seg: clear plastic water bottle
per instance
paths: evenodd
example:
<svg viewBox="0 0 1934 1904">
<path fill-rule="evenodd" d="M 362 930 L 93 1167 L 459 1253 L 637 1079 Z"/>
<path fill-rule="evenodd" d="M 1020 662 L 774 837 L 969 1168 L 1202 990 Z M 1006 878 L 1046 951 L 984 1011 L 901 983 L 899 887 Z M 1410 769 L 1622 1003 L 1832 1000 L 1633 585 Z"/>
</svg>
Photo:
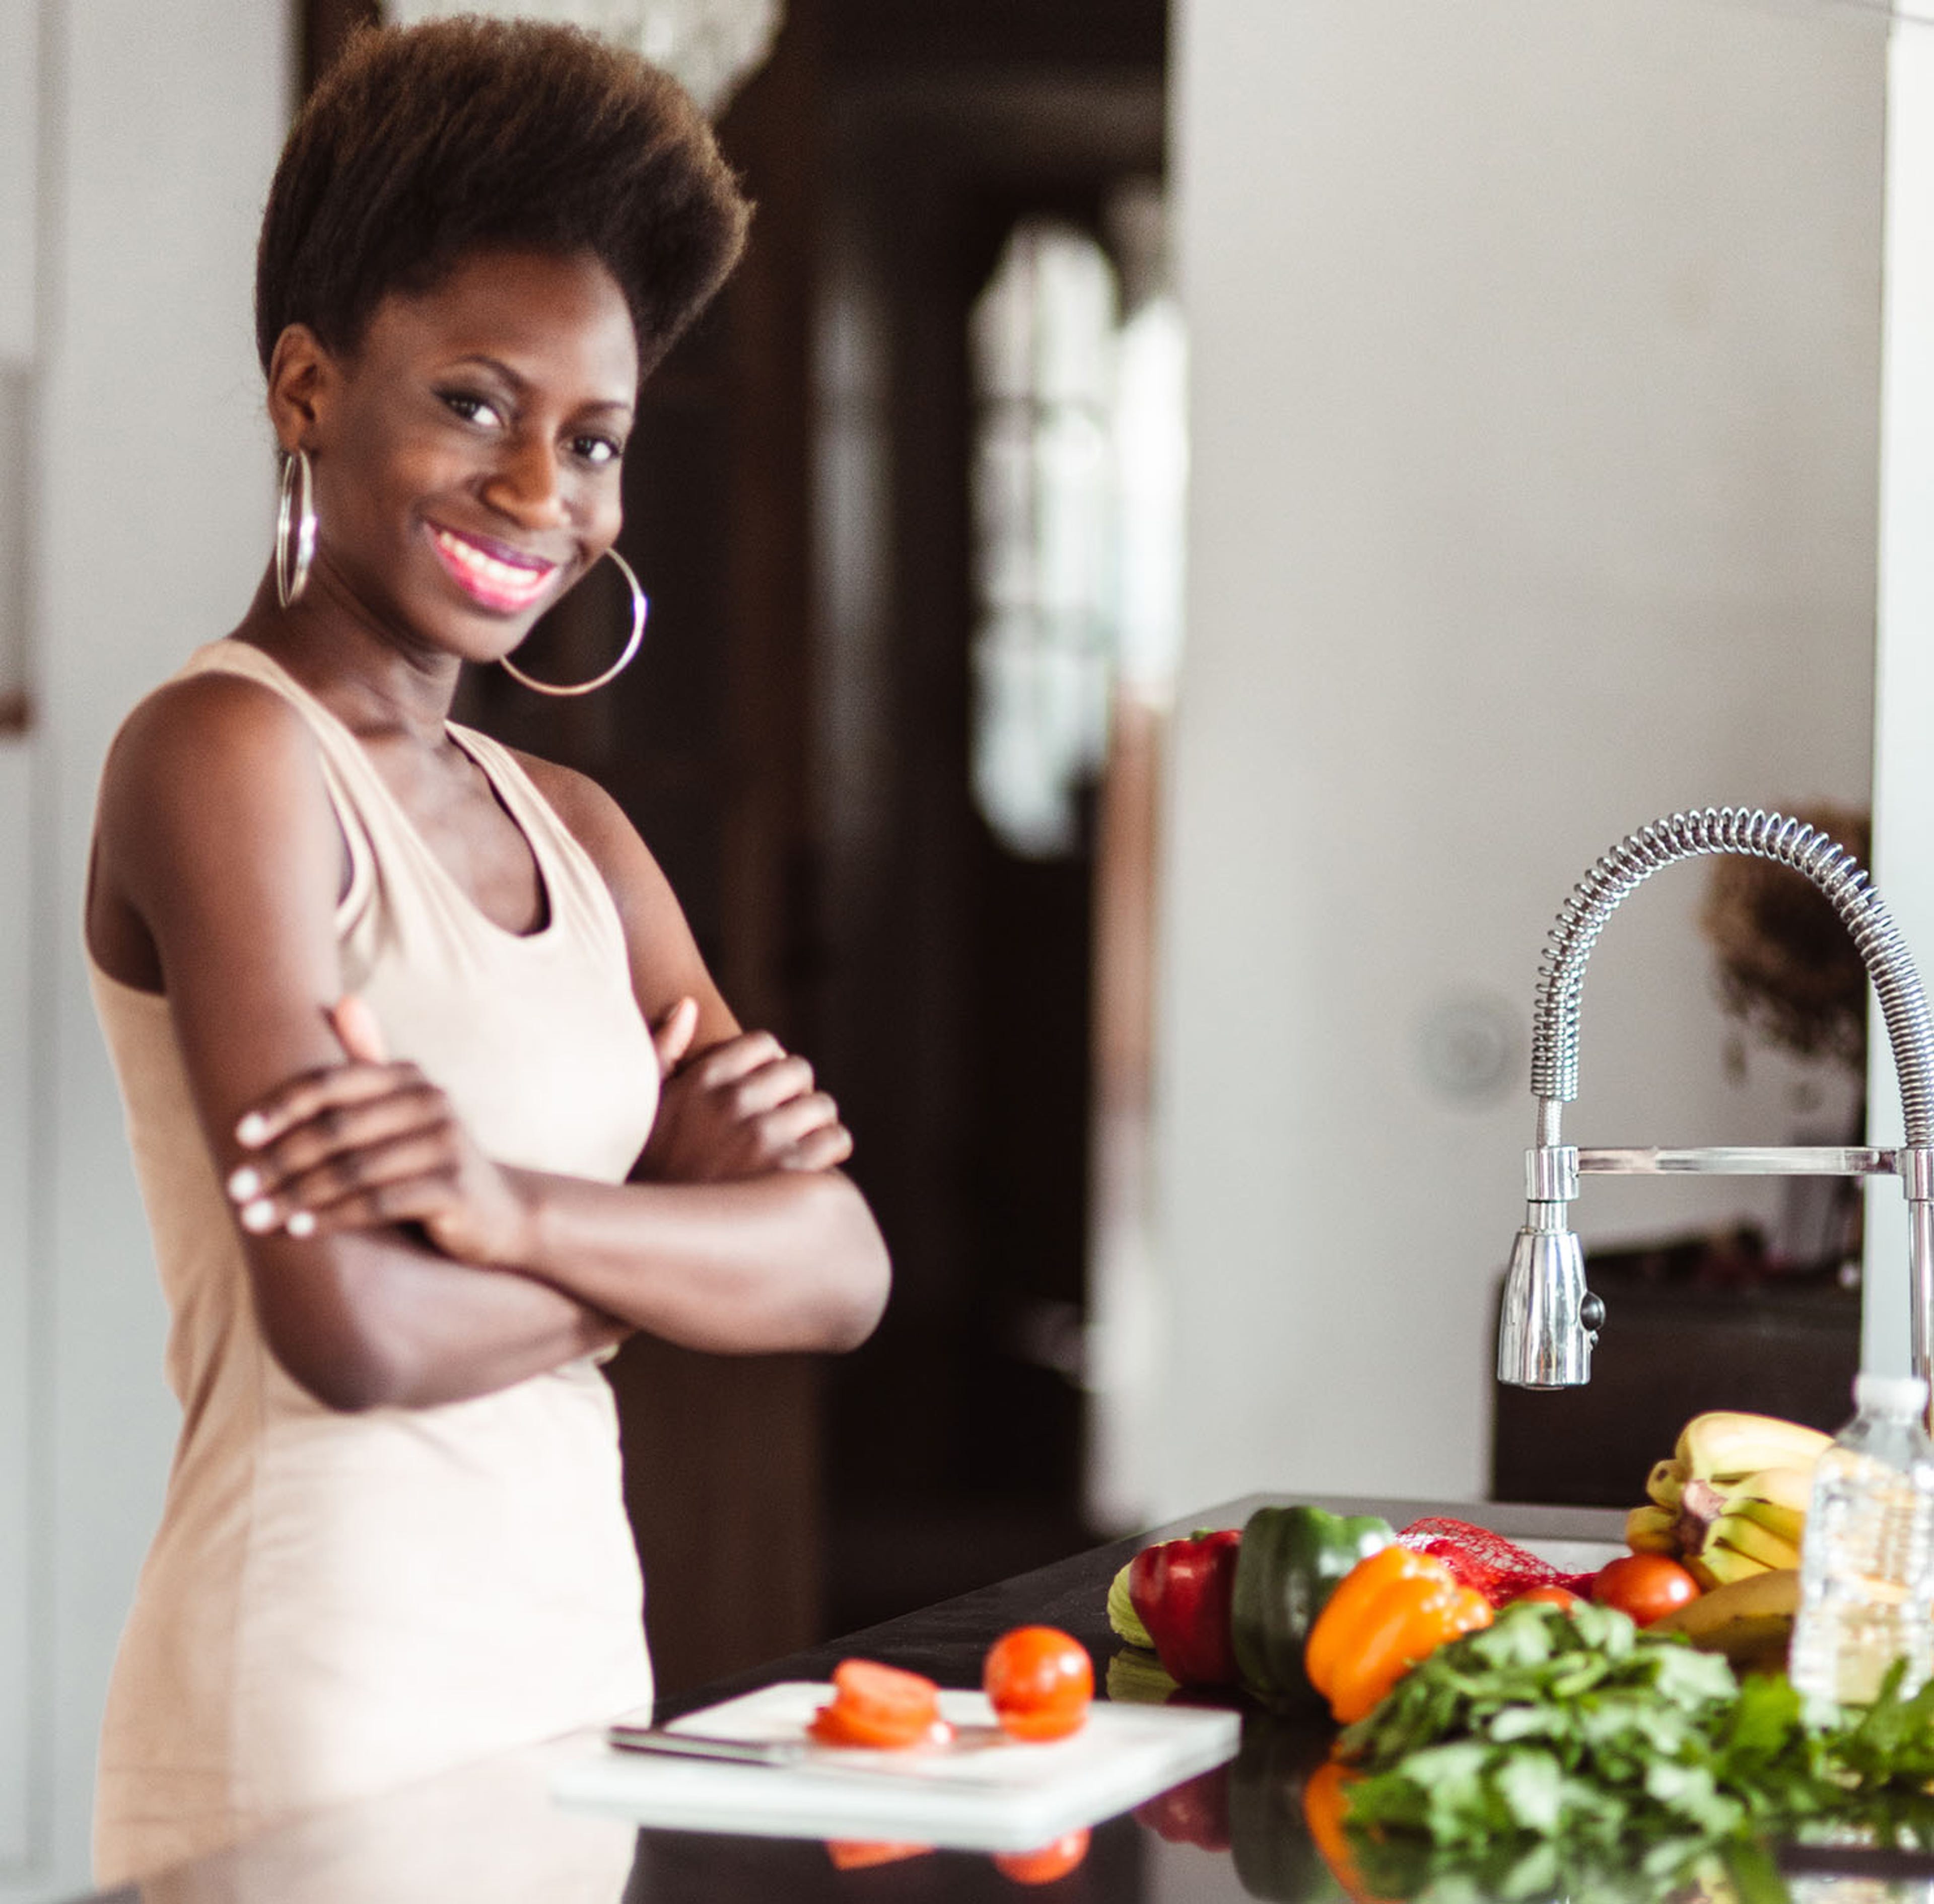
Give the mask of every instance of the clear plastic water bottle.
<svg viewBox="0 0 1934 1904">
<path fill-rule="evenodd" d="M 1855 1416 L 1818 1461 L 1803 1545 L 1800 1601 L 1789 1658 L 1789 1677 L 1797 1691 L 1851 1704 L 1871 1703 L 1894 1659 L 1908 1661 L 1902 1691 L 1911 1693 L 1934 1674 L 1934 1449 L 1925 1429 L 1928 1385 L 1919 1378 L 1860 1375 L 1854 1384 Z"/>
</svg>

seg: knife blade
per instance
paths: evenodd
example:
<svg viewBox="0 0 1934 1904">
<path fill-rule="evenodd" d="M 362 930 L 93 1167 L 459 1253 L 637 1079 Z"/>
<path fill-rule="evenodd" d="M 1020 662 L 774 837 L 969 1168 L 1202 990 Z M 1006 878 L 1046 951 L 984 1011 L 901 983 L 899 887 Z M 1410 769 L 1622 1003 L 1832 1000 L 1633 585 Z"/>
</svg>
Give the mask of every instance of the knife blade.
<svg viewBox="0 0 1934 1904">
<path fill-rule="evenodd" d="M 737 1739 L 617 1722 L 609 1726 L 607 1735 L 609 1743 L 624 1751 L 767 1766 L 792 1766 L 803 1762 L 808 1753 L 803 1742 Z"/>
<path fill-rule="evenodd" d="M 935 1761 L 977 1755 L 990 1743 L 1004 1742 L 996 1728 L 964 1728 L 949 1747 L 902 1754 L 869 1753 L 860 1749 L 829 1749 L 802 1741 L 747 1740 L 616 1722 L 607 1727 L 606 1739 L 614 1748 L 631 1752 L 799 1770 L 828 1776 L 905 1780 L 931 1786 Z"/>
</svg>

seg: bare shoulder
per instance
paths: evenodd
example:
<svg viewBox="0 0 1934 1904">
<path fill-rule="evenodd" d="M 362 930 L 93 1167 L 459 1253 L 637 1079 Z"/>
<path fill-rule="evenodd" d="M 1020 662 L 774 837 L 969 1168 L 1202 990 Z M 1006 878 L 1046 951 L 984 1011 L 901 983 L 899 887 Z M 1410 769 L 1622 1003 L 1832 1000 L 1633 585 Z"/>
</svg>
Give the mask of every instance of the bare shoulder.
<svg viewBox="0 0 1934 1904">
<path fill-rule="evenodd" d="M 667 905 L 677 911 L 670 885 L 628 813 L 589 775 L 511 748 L 511 756 L 530 776 L 530 780 L 601 872 L 629 929 L 641 909 L 653 914 Z"/>
<path fill-rule="evenodd" d="M 514 758 L 597 867 L 616 901 L 636 960 L 642 945 L 662 941 L 669 930 L 688 937 L 681 908 L 654 856 L 616 800 L 586 774 L 517 750 L 511 750 Z"/>
<path fill-rule="evenodd" d="M 212 672 L 174 679 L 151 693 L 129 714 L 111 745 L 103 771 L 96 822 L 97 869 L 111 886 L 145 911 L 142 898 L 185 869 L 218 860 L 231 864 L 258 851 L 321 854 L 333 877 L 341 858 L 340 835 L 328 803 L 316 739 L 300 711 L 274 689 L 241 676 Z"/>
<path fill-rule="evenodd" d="M 622 902 L 625 894 L 620 888 L 635 886 L 640 879 L 663 881 L 652 854 L 616 800 L 589 775 L 519 750 L 509 749 L 515 760 L 601 871 Z"/>
<path fill-rule="evenodd" d="M 146 696 L 126 717 L 110 746 L 104 777 L 104 792 L 140 797 L 163 791 L 180 774 L 225 779 L 274 766 L 315 766 L 317 746 L 306 723 L 287 698 L 261 682 L 238 675 L 212 671 L 170 680 Z"/>
<path fill-rule="evenodd" d="M 701 1010 L 700 1045 L 733 1034 L 738 1026 L 710 978 L 675 893 L 649 848 L 616 800 L 588 775 L 513 749 L 514 757 L 591 859 L 613 896 L 624 929 L 631 961 L 634 991 L 646 1017 L 653 1022 L 683 996 L 697 998 Z"/>
</svg>

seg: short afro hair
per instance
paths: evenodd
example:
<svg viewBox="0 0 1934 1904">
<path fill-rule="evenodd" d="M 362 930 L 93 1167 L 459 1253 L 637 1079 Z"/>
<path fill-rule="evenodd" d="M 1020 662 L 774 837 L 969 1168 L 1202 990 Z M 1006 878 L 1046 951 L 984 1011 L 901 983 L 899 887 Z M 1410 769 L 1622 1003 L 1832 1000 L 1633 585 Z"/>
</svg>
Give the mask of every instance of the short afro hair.
<svg viewBox="0 0 1934 1904">
<path fill-rule="evenodd" d="M 471 253 L 496 248 L 596 255 L 621 288 L 633 318 L 642 375 L 655 366 L 730 274 L 743 249 L 749 210 L 704 119 L 684 89 L 660 70 L 576 28 L 469 17 L 359 32 L 315 90 L 293 126 L 272 184 L 258 246 L 256 290 L 256 342 L 265 374 L 279 334 L 291 323 L 307 324 L 327 348 L 353 355 L 378 305 L 389 294 L 428 291 Z"/>
</svg>

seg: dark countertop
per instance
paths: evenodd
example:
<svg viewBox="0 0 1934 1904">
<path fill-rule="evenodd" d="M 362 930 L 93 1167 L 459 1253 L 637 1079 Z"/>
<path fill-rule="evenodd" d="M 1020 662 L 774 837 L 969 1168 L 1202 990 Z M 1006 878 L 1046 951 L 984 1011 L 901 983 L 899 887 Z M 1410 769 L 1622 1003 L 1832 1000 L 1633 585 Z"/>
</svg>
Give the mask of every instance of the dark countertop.
<svg viewBox="0 0 1934 1904">
<path fill-rule="evenodd" d="M 559 1808 L 547 1797 L 547 1774 L 561 1752 L 583 1749 L 582 1737 L 490 1760 L 364 1803 L 327 1812 L 110 1896 L 144 1904 L 752 1904 L 752 1900 L 840 1900 L 842 1904 L 965 1904 L 1038 1895 L 1068 1904 L 1234 1904 L 1258 1896 L 1338 1904 L 1341 1898 L 1301 1832 L 1297 1767 L 1323 1754 L 1324 1734 L 1297 1735 L 1257 1716 L 1237 1768 L 1212 1779 L 1236 1832 L 1233 1848 L 1204 1848 L 1185 1797 L 1095 1826 L 1085 1861 L 1052 1884 L 1025 1887 L 984 1854 L 940 1851 L 864 1869 L 836 1869 L 824 1843 L 633 1828 L 617 1819 Z M 1074 1634 L 1096 1657 L 1098 1685 L 1116 1645 L 1105 1623 L 1105 1590 L 1115 1571 L 1143 1544 L 1202 1525 L 1240 1526 L 1264 1496 L 1233 1502 L 842 1638 L 661 1707 L 664 1719 L 777 1680 L 824 1679 L 839 1658 L 855 1653 L 924 1671 L 944 1685 L 976 1686 L 984 1649 L 1001 1632 L 1020 1623 L 1049 1622 Z M 1623 1516 L 1608 1510 L 1334 1499 L 1324 1505 L 1384 1514 L 1398 1526 L 1428 1513 L 1457 1514 L 1521 1538 L 1620 1543 Z"/>
</svg>

